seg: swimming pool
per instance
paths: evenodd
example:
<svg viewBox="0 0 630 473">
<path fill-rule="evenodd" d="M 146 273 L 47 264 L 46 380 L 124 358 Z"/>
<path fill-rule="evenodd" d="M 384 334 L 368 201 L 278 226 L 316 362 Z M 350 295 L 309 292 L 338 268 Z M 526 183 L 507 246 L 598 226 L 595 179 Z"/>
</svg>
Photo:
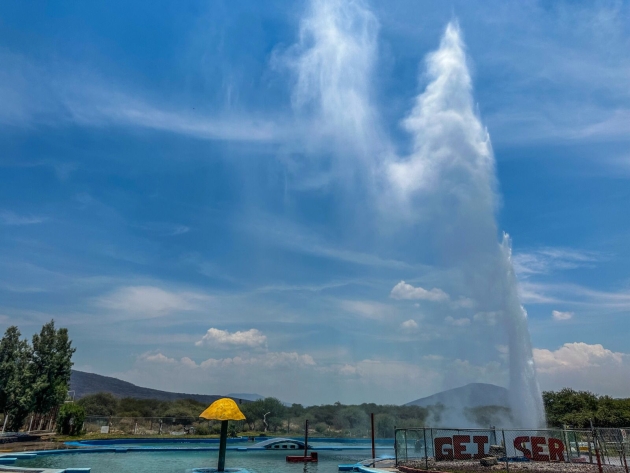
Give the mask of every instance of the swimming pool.
<svg viewBox="0 0 630 473">
<path fill-rule="evenodd" d="M 73 449 L 50 451 L 42 451 L 32 458 L 21 458 L 14 464 L 18 467 L 35 468 L 91 468 L 91 473 L 178 473 L 191 472 L 196 468 L 216 467 L 218 454 L 218 439 L 110 439 L 108 440 L 92 440 L 66 443 Z M 309 451 L 318 451 L 319 463 L 297 464 L 286 463 L 286 454 L 301 455 L 302 449 L 274 449 L 276 441 L 283 444 L 290 440 L 303 444 L 300 439 L 258 438 L 259 442 L 248 442 L 244 439 L 229 439 L 226 467 L 247 469 L 250 473 L 319 473 L 337 472 L 339 464 L 355 463 L 371 456 L 371 445 L 367 439 L 330 439 L 318 438 L 309 440 Z M 377 456 L 394 454 L 393 439 L 384 439 L 377 442 Z"/>
<path fill-rule="evenodd" d="M 218 451 L 194 451 L 190 450 L 176 451 L 156 451 L 151 452 L 131 451 L 124 453 L 69 453 L 50 455 L 39 455 L 33 459 L 19 460 L 14 466 L 34 468 L 77 468 L 86 467 L 91 468 L 91 473 L 178 473 L 191 472 L 193 468 L 216 467 Z M 256 451 L 242 452 L 232 451 L 227 454 L 226 467 L 239 467 L 247 469 L 251 473 L 337 473 L 339 464 L 356 462 L 370 456 L 361 451 L 327 451 L 319 452 L 319 463 L 296 464 L 286 463 L 285 458 L 287 451 Z"/>
</svg>

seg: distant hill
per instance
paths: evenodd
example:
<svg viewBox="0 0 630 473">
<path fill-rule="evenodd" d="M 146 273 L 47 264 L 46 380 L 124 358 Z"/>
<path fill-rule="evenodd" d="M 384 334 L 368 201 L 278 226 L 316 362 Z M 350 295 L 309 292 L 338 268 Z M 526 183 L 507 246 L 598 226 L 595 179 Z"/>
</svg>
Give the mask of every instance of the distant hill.
<svg viewBox="0 0 630 473">
<path fill-rule="evenodd" d="M 225 396 L 221 395 L 189 394 L 190 393 L 175 393 L 137 386 L 131 383 L 116 378 L 74 370 L 72 369 L 70 385 L 70 389 L 75 391 L 75 398 L 78 399 L 87 395 L 103 392 L 110 393 L 119 398 L 126 397 L 141 399 L 175 400 L 180 399 L 191 399 L 209 404 L 216 400 Z M 237 400 L 242 399 L 246 402 L 251 400 L 245 397 L 241 398 L 231 395 L 226 397 L 231 397 Z"/>
<path fill-rule="evenodd" d="M 230 393 L 226 396 L 232 398 L 252 401 L 256 401 L 262 399 L 266 397 L 256 393 Z"/>
<path fill-rule="evenodd" d="M 433 395 L 415 400 L 404 405 L 426 407 L 441 404 L 446 407 L 471 408 L 491 405 L 496 406 L 509 407 L 508 396 L 508 390 L 502 387 L 490 384 L 480 383 L 473 383 L 460 387 L 440 392 Z"/>
</svg>

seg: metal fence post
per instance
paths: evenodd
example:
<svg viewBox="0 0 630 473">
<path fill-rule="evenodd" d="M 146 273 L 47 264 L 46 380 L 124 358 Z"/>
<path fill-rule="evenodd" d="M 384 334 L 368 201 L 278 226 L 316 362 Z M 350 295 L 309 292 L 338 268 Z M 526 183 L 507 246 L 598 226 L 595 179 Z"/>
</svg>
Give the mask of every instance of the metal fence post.
<svg viewBox="0 0 630 473">
<path fill-rule="evenodd" d="M 598 468 L 599 473 L 603 473 L 603 470 L 601 460 L 598 443 L 598 438 L 597 433 L 595 429 L 593 429 L 594 448 L 595 448 L 596 457 Z"/>
<path fill-rule="evenodd" d="M 397 467 L 398 465 L 398 430 L 395 425 L 394 428 L 394 455 L 396 456 L 396 460 L 394 462 Z"/>
<path fill-rule="evenodd" d="M 426 428 L 423 427 L 424 448 L 425 456 L 425 465 L 427 471 L 428 469 L 428 448 L 426 438 Z"/>
<path fill-rule="evenodd" d="M 505 457 L 506 471 L 509 473 L 509 465 L 507 451 L 507 445 L 505 439 L 505 432 L 502 428 L 502 434 L 504 451 Z"/>
</svg>

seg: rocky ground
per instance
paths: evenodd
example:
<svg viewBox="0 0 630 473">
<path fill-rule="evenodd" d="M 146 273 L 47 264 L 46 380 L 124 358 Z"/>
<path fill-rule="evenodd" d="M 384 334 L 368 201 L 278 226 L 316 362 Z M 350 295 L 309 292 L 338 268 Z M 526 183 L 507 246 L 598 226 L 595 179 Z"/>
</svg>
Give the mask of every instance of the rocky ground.
<svg viewBox="0 0 630 473">
<path fill-rule="evenodd" d="M 564 463 L 556 462 L 552 463 L 538 462 L 509 462 L 509 472 L 520 472 L 543 473 L 559 472 L 574 473 L 598 473 L 598 466 L 595 464 L 581 463 Z M 505 463 L 500 463 L 496 465 L 488 467 L 484 467 L 478 461 L 444 461 L 436 462 L 430 458 L 428 463 L 429 471 L 452 472 L 477 472 L 506 471 L 506 467 Z M 410 467 L 424 472 L 426 467 L 424 459 L 421 461 L 407 461 L 404 466 Z M 625 468 L 606 465 L 603 468 L 604 473 L 626 473 Z M 409 470 L 405 473 L 416 473 Z M 403 467 L 400 471 L 405 471 Z"/>
</svg>

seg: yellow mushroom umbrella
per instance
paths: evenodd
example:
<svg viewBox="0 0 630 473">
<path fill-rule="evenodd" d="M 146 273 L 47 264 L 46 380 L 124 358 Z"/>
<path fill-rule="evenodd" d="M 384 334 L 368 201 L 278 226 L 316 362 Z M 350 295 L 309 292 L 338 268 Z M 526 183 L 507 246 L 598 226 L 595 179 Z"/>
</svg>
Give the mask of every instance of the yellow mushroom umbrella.
<svg viewBox="0 0 630 473">
<path fill-rule="evenodd" d="M 210 420 L 221 420 L 221 428 L 219 454 L 217 471 L 223 472 L 225 467 L 225 458 L 227 442 L 227 436 L 228 420 L 244 420 L 245 417 L 232 398 L 221 398 L 212 403 L 209 407 L 200 414 L 199 417 Z"/>
</svg>

